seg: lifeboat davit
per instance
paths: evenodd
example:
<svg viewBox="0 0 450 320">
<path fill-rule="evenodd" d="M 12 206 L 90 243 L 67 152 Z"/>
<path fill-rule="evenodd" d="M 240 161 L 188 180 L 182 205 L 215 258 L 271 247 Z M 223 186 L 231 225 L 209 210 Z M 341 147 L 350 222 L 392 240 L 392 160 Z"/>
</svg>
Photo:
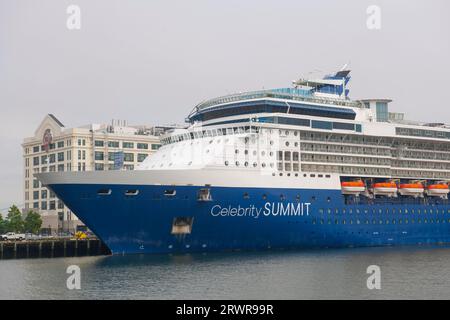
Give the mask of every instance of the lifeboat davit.
<svg viewBox="0 0 450 320">
<path fill-rule="evenodd" d="M 374 195 L 376 195 L 397 196 L 397 193 L 398 189 L 396 183 L 392 182 L 381 182 L 377 183 L 373 183 L 373 189 Z"/>
<path fill-rule="evenodd" d="M 362 181 L 346 181 L 348 182 L 343 182 L 341 183 L 342 193 L 345 194 L 349 194 L 358 195 L 363 192 L 365 192 L 366 188 L 364 182 Z"/>
<path fill-rule="evenodd" d="M 406 183 L 404 184 L 400 184 L 399 189 L 400 194 L 406 196 L 413 196 L 417 197 L 418 196 L 422 196 L 424 192 L 424 188 L 423 184 L 419 183 Z"/>
<path fill-rule="evenodd" d="M 436 184 L 432 184 L 427 186 L 427 194 L 430 196 L 434 196 L 447 197 L 448 193 L 450 192 L 449 187 L 446 183 L 438 183 Z"/>
</svg>

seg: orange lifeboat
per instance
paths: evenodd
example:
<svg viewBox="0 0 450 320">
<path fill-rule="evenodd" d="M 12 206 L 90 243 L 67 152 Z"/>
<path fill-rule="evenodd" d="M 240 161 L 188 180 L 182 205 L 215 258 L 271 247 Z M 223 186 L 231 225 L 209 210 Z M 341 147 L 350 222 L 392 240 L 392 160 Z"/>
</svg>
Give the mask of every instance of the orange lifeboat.
<svg viewBox="0 0 450 320">
<path fill-rule="evenodd" d="M 366 189 L 365 185 L 363 181 L 346 181 L 341 183 L 342 193 L 345 194 L 350 194 L 357 195 L 365 191 Z"/>
<path fill-rule="evenodd" d="M 373 191 L 375 195 L 379 195 L 396 196 L 397 194 L 397 189 L 398 191 L 397 184 L 394 182 L 379 182 L 373 184 Z"/>
<path fill-rule="evenodd" d="M 423 195 L 424 189 L 424 188 L 423 184 L 419 183 L 405 183 L 399 185 L 399 191 L 401 195 L 410 196 L 419 196 Z"/>
<path fill-rule="evenodd" d="M 443 196 L 445 197 L 450 192 L 448 184 L 444 183 L 435 183 L 437 184 L 432 184 L 427 186 L 427 194 L 430 196 Z"/>
</svg>

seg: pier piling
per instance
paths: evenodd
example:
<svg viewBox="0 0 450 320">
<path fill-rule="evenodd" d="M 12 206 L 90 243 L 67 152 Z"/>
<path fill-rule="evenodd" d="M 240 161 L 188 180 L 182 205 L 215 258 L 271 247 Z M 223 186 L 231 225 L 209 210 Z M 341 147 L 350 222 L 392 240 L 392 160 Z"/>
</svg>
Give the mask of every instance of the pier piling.
<svg viewBox="0 0 450 320">
<path fill-rule="evenodd" d="M 100 240 L 96 239 L 77 240 L 75 239 L 53 239 L 51 240 L 16 241 L 0 241 L 0 259 L 40 258 L 45 257 L 49 258 L 58 257 L 77 257 L 86 256 L 107 255 L 111 254 L 109 249 Z M 92 250 L 92 248 L 96 248 L 98 250 Z"/>
</svg>

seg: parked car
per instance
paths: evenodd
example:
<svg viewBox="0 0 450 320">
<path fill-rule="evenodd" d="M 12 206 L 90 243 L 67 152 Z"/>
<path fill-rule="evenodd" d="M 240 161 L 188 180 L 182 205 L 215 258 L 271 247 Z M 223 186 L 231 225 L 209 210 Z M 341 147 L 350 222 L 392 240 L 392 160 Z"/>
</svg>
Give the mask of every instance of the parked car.
<svg viewBox="0 0 450 320">
<path fill-rule="evenodd" d="M 1 240 L 17 240 L 22 241 L 20 240 L 25 240 L 25 234 L 17 234 L 13 232 L 8 232 L 8 233 L 1 235 Z"/>
</svg>

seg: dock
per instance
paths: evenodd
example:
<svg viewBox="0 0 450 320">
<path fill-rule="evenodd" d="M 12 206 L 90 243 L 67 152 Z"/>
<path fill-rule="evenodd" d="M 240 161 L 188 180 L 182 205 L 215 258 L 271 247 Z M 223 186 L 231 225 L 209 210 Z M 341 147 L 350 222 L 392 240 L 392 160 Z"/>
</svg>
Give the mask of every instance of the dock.
<svg viewBox="0 0 450 320">
<path fill-rule="evenodd" d="M 0 260 L 5 259 L 41 258 L 72 257 L 110 255 L 111 253 L 105 244 L 100 240 L 95 238 L 96 239 L 85 239 L 81 240 L 71 239 L 51 239 L 39 240 L 17 241 L 0 241 Z"/>
</svg>

